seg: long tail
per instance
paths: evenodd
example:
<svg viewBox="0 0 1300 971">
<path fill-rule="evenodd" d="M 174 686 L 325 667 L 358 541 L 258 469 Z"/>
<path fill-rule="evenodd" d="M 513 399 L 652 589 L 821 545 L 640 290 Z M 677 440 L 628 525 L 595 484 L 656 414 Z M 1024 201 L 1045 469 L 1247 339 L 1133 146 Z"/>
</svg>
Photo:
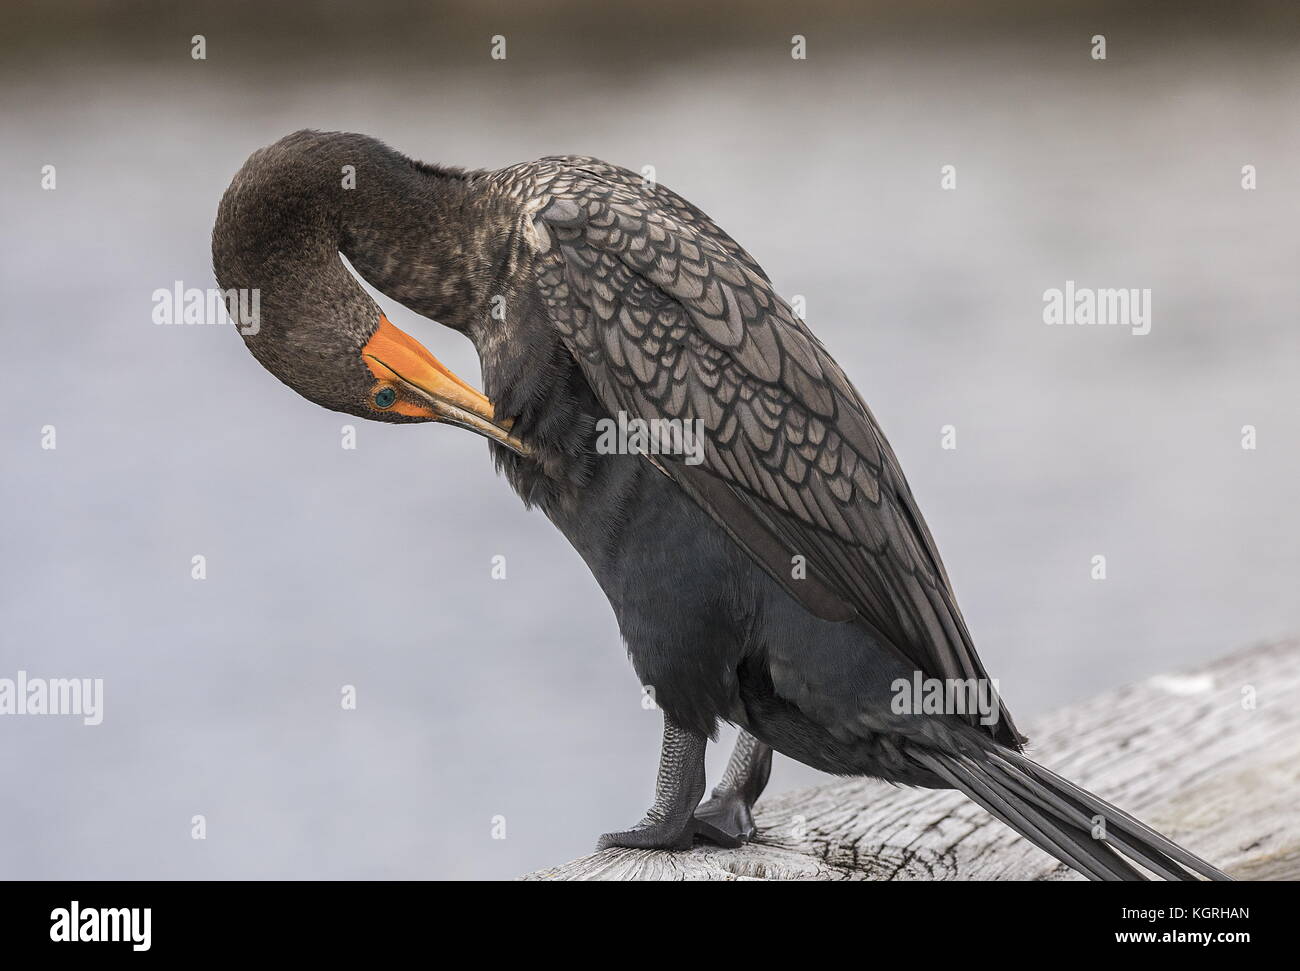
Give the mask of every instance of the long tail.
<svg viewBox="0 0 1300 971">
<path fill-rule="evenodd" d="M 1133 866 L 1130 859 L 1166 880 L 1198 880 L 1197 874 L 1217 881 L 1231 878 L 1130 815 L 1010 749 L 998 747 L 976 755 L 939 755 L 930 750 L 908 747 L 907 756 L 957 788 L 1011 828 L 1060 861 L 1094 880 L 1147 880 L 1147 876 Z M 1102 838 L 1094 837 L 1096 817 L 1103 819 Z"/>
</svg>

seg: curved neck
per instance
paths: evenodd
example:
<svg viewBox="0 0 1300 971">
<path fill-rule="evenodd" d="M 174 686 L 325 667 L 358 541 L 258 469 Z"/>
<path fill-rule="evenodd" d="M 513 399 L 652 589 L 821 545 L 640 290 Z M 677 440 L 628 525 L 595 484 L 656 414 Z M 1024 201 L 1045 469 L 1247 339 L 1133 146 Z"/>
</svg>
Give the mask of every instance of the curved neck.
<svg viewBox="0 0 1300 971">
<path fill-rule="evenodd" d="M 472 335 L 478 322 L 486 318 L 498 267 L 491 246 L 504 227 L 475 184 L 477 174 L 421 165 L 385 148 L 359 159 L 355 164 L 355 187 L 343 189 L 338 248 L 359 274 L 377 290 L 411 309 L 446 326 Z"/>
</svg>

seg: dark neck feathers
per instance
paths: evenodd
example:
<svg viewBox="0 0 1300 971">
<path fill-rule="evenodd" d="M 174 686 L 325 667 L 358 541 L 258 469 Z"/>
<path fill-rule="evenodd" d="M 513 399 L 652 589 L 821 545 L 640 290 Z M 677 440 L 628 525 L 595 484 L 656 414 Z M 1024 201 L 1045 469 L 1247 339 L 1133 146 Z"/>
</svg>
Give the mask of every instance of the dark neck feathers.
<svg viewBox="0 0 1300 971">
<path fill-rule="evenodd" d="M 364 135 L 302 131 L 286 137 L 251 156 L 222 200 L 213 240 L 214 262 L 221 287 L 260 287 L 266 329 L 248 344 L 268 368 L 326 407 L 336 407 L 325 384 L 356 365 L 359 349 L 373 332 L 380 312 L 338 259 L 341 252 L 361 277 L 389 298 L 470 338 L 480 355 L 485 394 L 539 450 L 536 462 L 520 462 L 503 450 L 497 456 L 518 492 L 545 506 L 555 491 L 570 489 L 591 475 L 592 423 L 602 409 L 554 328 L 531 280 L 533 254 L 526 241 L 524 204 L 519 197 L 494 188 L 488 174 L 419 163 Z M 316 389 L 313 376 L 293 372 L 304 344 L 312 344 L 311 360 L 323 386 Z"/>
<path fill-rule="evenodd" d="M 482 174 L 416 162 L 370 137 L 356 134 L 300 131 L 252 154 L 223 198 L 214 235 L 214 260 L 222 286 L 256 286 L 283 291 L 289 303 L 295 297 L 284 284 L 303 283 L 306 276 L 341 272 L 332 266 L 341 252 L 364 279 L 387 296 L 451 328 L 471 335 L 490 311 L 489 301 L 505 266 L 502 242 L 511 238 L 520 222 L 518 202 L 487 190 Z M 274 281 L 279 285 L 267 288 L 261 281 Z"/>
</svg>

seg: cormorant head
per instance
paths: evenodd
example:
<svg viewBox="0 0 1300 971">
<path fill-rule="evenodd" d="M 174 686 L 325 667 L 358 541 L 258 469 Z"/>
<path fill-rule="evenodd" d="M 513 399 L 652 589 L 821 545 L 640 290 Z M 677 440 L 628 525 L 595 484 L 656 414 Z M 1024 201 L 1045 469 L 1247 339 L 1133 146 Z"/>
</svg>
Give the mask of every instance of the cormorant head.
<svg viewBox="0 0 1300 971">
<path fill-rule="evenodd" d="M 302 131 L 252 154 L 222 198 L 213 232 L 213 267 L 231 314 L 252 353 L 273 375 L 308 399 L 324 407 L 363 418 L 391 422 L 443 422 L 464 427 L 524 454 L 526 449 L 495 416 L 491 401 L 449 370 L 418 341 L 391 323 L 343 264 L 339 252 L 342 207 L 338 199 L 338 139 Z M 354 158 L 357 145 L 345 146 Z M 252 319 L 245 319 L 250 307 L 256 311 Z"/>
</svg>

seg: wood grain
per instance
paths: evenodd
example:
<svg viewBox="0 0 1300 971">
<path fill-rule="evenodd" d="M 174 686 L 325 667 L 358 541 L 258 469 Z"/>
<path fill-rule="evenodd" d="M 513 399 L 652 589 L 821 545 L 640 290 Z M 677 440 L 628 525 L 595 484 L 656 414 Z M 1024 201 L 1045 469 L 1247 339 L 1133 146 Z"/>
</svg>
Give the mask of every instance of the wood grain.
<svg viewBox="0 0 1300 971">
<path fill-rule="evenodd" d="M 1121 807 L 1238 879 L 1300 879 L 1300 640 L 1247 649 L 1191 672 L 1153 677 L 1060 710 L 1031 726 L 1029 756 Z M 874 780 L 846 779 L 761 800 L 755 814 L 760 833 L 752 844 L 734 851 L 701 844 L 684 853 L 611 848 L 523 879 L 602 880 L 1044 880 L 1083 879 L 1025 841 L 958 792 L 897 789 Z"/>
</svg>

